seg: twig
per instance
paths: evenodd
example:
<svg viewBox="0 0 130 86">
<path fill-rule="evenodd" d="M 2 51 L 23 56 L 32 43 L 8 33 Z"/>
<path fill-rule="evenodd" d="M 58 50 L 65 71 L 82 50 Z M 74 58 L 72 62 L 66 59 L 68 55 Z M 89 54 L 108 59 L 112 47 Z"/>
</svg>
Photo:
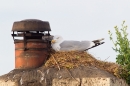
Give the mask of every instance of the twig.
<svg viewBox="0 0 130 86">
<path fill-rule="evenodd" d="M 60 69 L 60 68 L 57 62 L 52 54 L 51 54 L 58 67 L 59 71 Z"/>
<path fill-rule="evenodd" d="M 104 61 L 105 61 L 111 56 L 107 57 Z"/>
<path fill-rule="evenodd" d="M 73 62 L 70 56 L 66 54 L 65 55 L 70 58 L 71 62 Z"/>
<path fill-rule="evenodd" d="M 67 68 L 66 69 L 71 77 L 72 78 L 80 83 L 80 82 L 73 77 Z"/>
</svg>

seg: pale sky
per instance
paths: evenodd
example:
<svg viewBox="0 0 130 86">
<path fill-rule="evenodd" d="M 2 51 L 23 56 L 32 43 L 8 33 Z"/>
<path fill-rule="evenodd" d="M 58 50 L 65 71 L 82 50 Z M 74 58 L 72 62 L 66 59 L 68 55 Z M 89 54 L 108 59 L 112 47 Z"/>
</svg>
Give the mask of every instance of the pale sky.
<svg viewBox="0 0 130 86">
<path fill-rule="evenodd" d="M 12 32 L 11 31 L 13 23 L 13 22 L 18 21 L 25 19 L 39 19 L 45 21 L 49 21 L 51 28 L 51 35 L 62 35 L 62 37 L 66 40 L 93 40 L 101 38 L 105 38 L 105 40 L 103 40 L 107 43 L 92 49 L 88 51 L 95 56 L 95 58 L 99 59 L 104 60 L 108 57 L 107 61 L 115 62 L 116 60 L 116 54 L 112 49 L 112 43 L 109 39 L 108 30 L 110 30 L 114 31 L 114 26 L 118 25 L 119 27 L 124 19 L 126 21 L 126 25 L 128 25 L 128 30 L 129 28 L 130 22 L 130 0 L 0 0 L 0 31 L 1 29 L 0 38 L 1 39 L 0 46 L 1 44 L 0 53 L 0 75 L 2 75 L 14 69 L 15 61 L 14 43 L 12 38 L 11 36 Z"/>
</svg>

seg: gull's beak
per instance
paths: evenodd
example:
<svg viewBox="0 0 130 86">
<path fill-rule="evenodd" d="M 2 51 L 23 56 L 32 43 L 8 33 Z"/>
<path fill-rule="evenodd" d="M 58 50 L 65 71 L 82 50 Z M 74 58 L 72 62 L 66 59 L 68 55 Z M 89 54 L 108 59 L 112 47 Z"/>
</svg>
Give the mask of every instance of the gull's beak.
<svg viewBox="0 0 130 86">
<path fill-rule="evenodd" d="M 53 45 L 56 41 L 57 40 L 51 40 L 51 42 Z"/>
</svg>

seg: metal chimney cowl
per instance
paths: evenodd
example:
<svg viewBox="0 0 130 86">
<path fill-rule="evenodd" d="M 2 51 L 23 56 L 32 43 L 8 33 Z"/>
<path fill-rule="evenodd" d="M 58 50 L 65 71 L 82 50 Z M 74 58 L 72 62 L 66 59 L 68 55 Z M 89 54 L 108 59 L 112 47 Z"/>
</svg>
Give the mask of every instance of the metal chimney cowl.
<svg viewBox="0 0 130 86">
<path fill-rule="evenodd" d="M 49 22 L 45 21 L 43 21 L 35 19 L 25 19 L 27 20 L 18 21 L 14 22 L 12 30 L 13 32 L 12 36 L 13 36 L 15 47 L 15 68 L 18 69 L 23 69 L 36 68 L 42 66 L 49 55 L 50 45 L 51 47 L 50 41 L 48 40 L 42 40 L 42 38 L 51 36 L 49 32 L 50 31 L 51 31 L 50 27 Z M 17 38 L 19 39 L 16 39 Z"/>
</svg>

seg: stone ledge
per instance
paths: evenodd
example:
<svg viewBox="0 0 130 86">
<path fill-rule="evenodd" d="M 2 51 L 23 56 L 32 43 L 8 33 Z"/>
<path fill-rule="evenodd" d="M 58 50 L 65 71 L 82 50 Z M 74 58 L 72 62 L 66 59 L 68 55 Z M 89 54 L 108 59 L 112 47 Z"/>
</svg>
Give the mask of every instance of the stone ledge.
<svg viewBox="0 0 130 86">
<path fill-rule="evenodd" d="M 0 86 L 18 86 L 18 83 L 10 81 L 10 80 L 6 82 L 1 80 L 0 81 Z"/>
<path fill-rule="evenodd" d="M 69 78 L 65 79 L 53 79 L 52 84 L 52 86 L 81 86 L 80 83 L 80 79 L 78 78 L 73 79 Z"/>
<path fill-rule="evenodd" d="M 128 86 L 125 82 L 125 81 L 121 79 L 109 78 L 103 78 L 97 77 L 99 78 L 81 78 L 83 79 L 78 78 L 72 79 L 73 78 L 60 79 L 56 79 L 56 78 L 52 80 L 52 86 Z M 0 86 L 22 86 L 17 83 L 19 82 L 14 82 L 9 80 L 6 82 L 2 80 L 0 80 Z M 44 83 L 41 83 L 41 85 L 36 84 L 39 86 L 47 86 L 42 84 Z M 33 86 L 35 86 L 34 84 Z"/>
<path fill-rule="evenodd" d="M 98 77 L 100 78 L 83 78 L 80 80 L 79 78 L 73 79 L 68 78 L 66 79 L 53 79 L 52 84 L 52 86 L 128 86 L 124 81 L 120 79 L 118 80 L 117 80 L 113 78 L 102 78 Z"/>
</svg>

